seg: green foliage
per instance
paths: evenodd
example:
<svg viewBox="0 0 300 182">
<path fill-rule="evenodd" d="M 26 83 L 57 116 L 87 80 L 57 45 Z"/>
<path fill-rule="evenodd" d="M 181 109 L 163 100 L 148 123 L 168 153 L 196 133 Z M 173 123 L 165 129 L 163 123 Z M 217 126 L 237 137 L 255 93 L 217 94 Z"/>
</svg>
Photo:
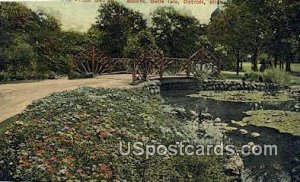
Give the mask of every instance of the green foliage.
<svg viewBox="0 0 300 182">
<path fill-rule="evenodd" d="M 48 97 L 35 102 L 27 108 L 26 112 L 11 120 L 12 124 L 0 138 L 0 179 L 14 181 L 57 181 L 76 180 L 85 181 L 94 180 L 99 181 L 104 180 L 111 181 L 116 180 L 125 181 L 181 181 L 185 180 L 196 181 L 226 181 L 226 177 L 222 171 L 221 159 L 215 156 L 184 157 L 180 156 L 166 158 L 158 156 L 145 160 L 145 156 L 121 156 L 118 151 L 119 142 L 139 141 L 151 144 L 169 144 L 188 139 L 182 128 L 183 123 L 178 121 L 173 115 L 162 112 L 158 99 L 149 95 L 142 94 L 141 91 L 96 89 L 90 88 L 83 88 L 68 92 L 56 93 Z"/>
<path fill-rule="evenodd" d="M 126 47 L 124 49 L 124 53 L 127 57 L 131 57 L 132 58 L 137 56 L 141 50 L 151 48 L 157 48 L 154 37 L 152 36 L 151 32 L 147 30 L 142 30 L 144 31 L 140 31 L 138 34 L 132 36 L 128 39 Z"/>
<path fill-rule="evenodd" d="M 37 55 L 34 51 L 34 50 L 33 46 L 28 43 L 27 40 L 28 38 L 20 34 L 14 34 L 10 36 L 9 47 L 0 47 L 1 52 L 0 53 L 0 59 L 4 60 L 4 68 L 8 73 L 8 77 L 15 77 L 18 75 L 24 74 L 28 73 L 29 76 L 30 72 L 34 71 L 36 65 Z"/>
<path fill-rule="evenodd" d="M 299 15 L 299 11 L 295 10 L 300 7 L 300 3 L 296 1 L 256 1 L 246 0 L 244 1 L 231 1 L 225 5 L 225 9 L 218 12 L 218 16 L 213 16 L 207 31 L 210 40 L 215 44 L 220 44 L 227 48 L 227 52 L 229 53 L 233 50 L 232 54 L 236 57 L 238 62 L 238 57 L 244 60 L 248 59 L 247 55 L 251 55 L 252 69 L 254 71 L 258 71 L 258 58 L 261 53 L 274 58 L 274 64 L 277 65 L 281 58 L 287 64 L 286 69 L 290 72 L 290 62 L 294 59 L 299 49 L 297 45 L 299 42 L 299 26 L 295 21 Z M 245 56 L 239 56 L 238 52 L 243 52 Z"/>
<path fill-rule="evenodd" d="M 237 75 L 235 72 L 223 71 L 222 71 L 220 75 L 221 78 L 226 80 L 227 79 L 239 80 L 244 79 L 245 76 L 241 74 Z"/>
<path fill-rule="evenodd" d="M 94 76 L 94 74 L 92 73 L 81 73 L 74 71 L 70 71 L 68 75 L 68 78 L 71 79 L 69 80 L 78 79 L 93 78 Z"/>
<path fill-rule="evenodd" d="M 12 3 L 4 2 L 0 5 L 1 12 L 0 16 L 1 22 L 0 31 L 1 35 L 0 46 L 0 62 L 2 64 L 0 69 L 7 74 L 6 80 L 23 79 L 47 78 L 47 74 L 51 71 L 59 73 L 68 73 L 68 57 L 63 48 L 64 43 L 61 39 L 61 35 L 60 23 L 53 17 L 41 12 L 34 12 L 27 8 L 23 5 L 18 3 Z"/>
<path fill-rule="evenodd" d="M 228 102 L 226 101 L 235 102 L 255 103 L 274 102 L 283 102 L 294 101 L 294 99 L 290 97 L 289 93 L 276 93 L 276 95 L 269 95 L 265 93 L 267 92 L 261 91 L 250 91 L 252 92 L 246 91 L 202 91 L 197 94 L 193 94 L 189 96 L 197 98 L 211 99 L 219 101 L 223 101 Z"/>
<path fill-rule="evenodd" d="M 6 72 L 0 72 L 0 82 L 3 81 L 7 80 L 7 76 L 8 77 Z"/>
<path fill-rule="evenodd" d="M 171 57 L 183 57 L 185 58 L 191 56 L 200 46 L 199 44 L 200 40 L 200 36 L 203 32 L 202 28 L 199 22 L 195 17 L 191 17 L 183 14 L 177 11 L 171 7 L 163 7 L 154 11 L 152 15 L 152 22 L 153 24 L 151 28 L 157 44 L 164 52 L 165 55 Z"/>
<path fill-rule="evenodd" d="M 199 69 L 194 69 L 193 72 L 194 77 L 200 81 L 201 82 L 202 82 L 208 79 L 209 75 L 209 72 L 204 71 Z"/>
<path fill-rule="evenodd" d="M 271 68 L 267 69 L 263 72 L 253 72 L 253 71 L 245 73 L 245 75 L 243 79 L 250 81 L 258 82 L 262 82 L 271 83 L 288 85 L 292 83 L 292 74 L 291 76 L 288 72 L 275 68 Z"/>
<path fill-rule="evenodd" d="M 123 50 L 127 42 L 128 37 L 137 33 L 142 30 L 146 29 L 146 20 L 144 20 L 141 13 L 131 10 L 127 8 L 119 3 L 115 1 L 111 1 L 100 6 L 96 24 L 92 28 L 92 32 L 97 33 L 93 35 L 101 35 L 101 42 L 99 43 L 96 42 L 97 45 L 101 45 L 101 49 L 110 56 L 117 57 L 122 57 Z M 95 27 L 97 30 L 99 31 L 95 31 Z"/>
<path fill-rule="evenodd" d="M 251 71 L 246 73 L 245 74 L 243 79 L 247 80 L 248 81 L 259 82 L 263 82 L 263 74 L 264 73 Z"/>
<path fill-rule="evenodd" d="M 291 83 L 292 79 L 291 75 L 287 72 L 282 70 L 280 70 L 276 68 L 269 68 L 271 69 L 266 69 L 264 73 L 263 74 L 263 80 L 268 83 L 272 83 L 281 84 L 289 85 Z"/>
<path fill-rule="evenodd" d="M 249 111 L 246 113 L 249 117 L 244 118 L 242 122 L 242 124 L 247 125 L 252 125 L 265 127 L 274 128 L 278 130 L 283 133 L 289 133 L 295 136 L 300 136 L 299 121 L 300 113 L 298 112 L 283 111 L 277 110 L 257 110 L 255 111 Z"/>
<path fill-rule="evenodd" d="M 52 71 L 48 73 L 48 79 L 56 79 L 56 73 Z"/>
</svg>

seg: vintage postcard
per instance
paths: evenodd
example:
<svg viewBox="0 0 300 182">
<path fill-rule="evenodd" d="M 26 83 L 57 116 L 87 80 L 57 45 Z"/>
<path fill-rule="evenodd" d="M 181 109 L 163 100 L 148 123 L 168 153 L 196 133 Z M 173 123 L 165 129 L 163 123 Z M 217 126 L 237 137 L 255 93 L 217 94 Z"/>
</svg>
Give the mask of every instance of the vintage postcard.
<svg viewBox="0 0 300 182">
<path fill-rule="evenodd" d="M 0 181 L 164 181 L 173 182 L 184 181 L 207 182 L 272 182 L 300 182 L 300 10 L 300 0 L 56 0 L 0 1 Z"/>
</svg>

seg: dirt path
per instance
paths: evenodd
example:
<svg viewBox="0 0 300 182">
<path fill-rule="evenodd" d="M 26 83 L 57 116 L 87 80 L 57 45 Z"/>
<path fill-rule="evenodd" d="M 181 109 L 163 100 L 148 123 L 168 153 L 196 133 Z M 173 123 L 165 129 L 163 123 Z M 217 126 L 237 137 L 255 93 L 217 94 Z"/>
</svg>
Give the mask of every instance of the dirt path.
<svg viewBox="0 0 300 182">
<path fill-rule="evenodd" d="M 93 87 L 116 88 L 129 88 L 131 82 L 132 76 L 128 74 L 121 74 L 119 75 L 106 75 L 100 76 L 96 78 L 91 79 L 75 80 L 69 80 L 65 78 L 57 80 L 51 80 L 41 81 L 29 83 L 5 84 L 0 85 L 0 122 L 1 122 L 25 110 L 28 105 L 34 100 L 42 98 L 52 93 L 57 92 L 76 89 L 77 88 L 86 86 Z"/>
</svg>

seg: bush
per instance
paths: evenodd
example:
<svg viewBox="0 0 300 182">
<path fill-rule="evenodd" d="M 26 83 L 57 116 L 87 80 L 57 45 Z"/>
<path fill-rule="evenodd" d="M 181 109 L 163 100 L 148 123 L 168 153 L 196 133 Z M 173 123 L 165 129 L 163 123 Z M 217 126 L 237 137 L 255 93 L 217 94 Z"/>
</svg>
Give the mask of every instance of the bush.
<svg viewBox="0 0 300 182">
<path fill-rule="evenodd" d="M 7 74 L 4 72 L 0 72 L 0 82 L 8 80 L 7 79 Z"/>
<path fill-rule="evenodd" d="M 201 70 L 201 69 L 200 67 L 196 65 L 192 71 L 193 76 L 198 80 L 201 82 L 202 82 L 208 79 L 209 77 L 209 73 L 206 71 Z"/>
<path fill-rule="evenodd" d="M 291 75 L 289 73 L 282 70 L 280 70 L 276 68 L 270 68 L 268 69 L 267 69 L 263 72 L 247 72 L 244 77 L 243 80 L 258 82 L 262 82 L 280 84 L 284 84 L 288 85 L 291 84 L 292 80 L 293 80 Z"/>
<path fill-rule="evenodd" d="M 0 82 L 5 81 L 22 80 L 39 80 L 52 79 L 56 79 L 56 75 L 54 71 L 53 73 L 52 71 L 48 73 L 41 72 L 25 71 L 17 71 L 16 73 L 12 73 L 8 71 L 6 72 L 0 72 Z"/>
<path fill-rule="evenodd" d="M 86 78 L 94 78 L 94 73 L 91 72 L 87 72 L 83 74 L 83 77 Z"/>
<path fill-rule="evenodd" d="M 19 71 L 15 73 L 7 72 L 1 72 L 0 75 L 0 81 L 7 81 L 22 80 L 26 80 L 35 78 L 33 73 L 32 72 L 24 71 Z"/>
<path fill-rule="evenodd" d="M 70 71 L 69 75 L 68 76 L 68 77 L 70 80 L 77 79 L 93 78 L 94 76 L 94 74 L 92 73 L 87 72 L 85 73 L 81 73 L 74 71 Z"/>
<path fill-rule="evenodd" d="M 78 79 L 82 78 L 82 75 L 78 72 L 74 71 L 70 71 L 68 75 L 68 77 L 70 80 L 74 79 Z"/>
<path fill-rule="evenodd" d="M 46 98 L 35 102 L 26 109 L 28 110 L 12 120 L 14 124 L 8 128 L 4 135 L 0 136 L 0 180 L 17 181 L 91 181 L 160 181 L 164 180 L 173 181 L 210 181 L 226 181 L 226 177 L 222 170 L 222 163 L 220 158 L 216 156 L 176 156 L 167 158 L 163 156 L 155 156 L 146 161 L 144 156 L 121 156 L 116 148 L 122 142 L 134 142 L 138 141 L 150 144 L 172 144 L 176 142 L 190 139 L 183 129 L 183 123 L 179 121 L 171 114 L 164 113 L 160 108 L 160 103 L 157 98 L 144 94 L 139 91 L 121 90 L 111 90 L 87 88 L 82 88 L 68 92 L 56 93 Z"/>
<path fill-rule="evenodd" d="M 290 84 L 292 80 L 292 76 L 287 72 L 282 70 L 280 70 L 276 68 L 268 68 L 270 69 L 266 69 L 263 74 L 263 78 L 264 82 L 271 83 L 280 84 L 284 84 L 288 85 Z"/>
<path fill-rule="evenodd" d="M 56 75 L 55 72 L 51 71 L 50 73 L 49 71 L 48 78 L 49 79 L 56 79 Z"/>
<path fill-rule="evenodd" d="M 48 79 L 48 74 L 40 72 L 37 72 L 32 79 L 43 80 Z"/>
<path fill-rule="evenodd" d="M 263 74 L 260 72 L 254 72 L 253 71 L 245 73 L 245 75 L 243 79 L 244 80 L 256 82 L 263 82 Z"/>
</svg>

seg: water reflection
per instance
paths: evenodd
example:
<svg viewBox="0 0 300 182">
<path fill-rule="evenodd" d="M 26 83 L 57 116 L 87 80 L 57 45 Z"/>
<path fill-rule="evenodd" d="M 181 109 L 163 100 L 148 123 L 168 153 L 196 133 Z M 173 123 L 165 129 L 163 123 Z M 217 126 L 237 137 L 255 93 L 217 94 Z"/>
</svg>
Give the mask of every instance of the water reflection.
<svg viewBox="0 0 300 182">
<path fill-rule="evenodd" d="M 259 145 L 269 144 L 278 146 L 278 156 L 251 156 L 244 158 L 245 167 L 246 169 L 243 178 L 244 181 L 296 181 L 300 179 L 292 178 L 291 172 L 300 164 L 300 137 L 293 136 L 289 134 L 283 134 L 276 130 L 271 128 L 252 126 L 247 126 L 242 128 L 245 129 L 251 133 L 256 132 L 262 135 L 258 138 L 254 138 L 249 136 L 242 136 L 237 132 L 230 133 L 227 135 L 230 142 L 236 146 L 241 146 L 252 142 Z M 193 93 L 190 91 L 181 91 L 177 92 L 171 91 L 173 92 L 163 92 L 162 95 L 166 103 L 178 107 L 184 107 L 185 109 L 197 111 L 198 113 L 203 112 L 208 112 L 215 117 L 222 118 L 223 121 L 230 123 L 231 119 L 237 121 L 242 120 L 246 116 L 243 112 L 255 109 L 258 107 L 265 109 L 282 110 L 292 110 L 295 103 L 291 102 L 277 103 L 266 102 L 259 105 L 256 103 L 248 103 L 236 102 L 218 101 L 207 99 L 194 98 L 187 96 Z"/>
</svg>

